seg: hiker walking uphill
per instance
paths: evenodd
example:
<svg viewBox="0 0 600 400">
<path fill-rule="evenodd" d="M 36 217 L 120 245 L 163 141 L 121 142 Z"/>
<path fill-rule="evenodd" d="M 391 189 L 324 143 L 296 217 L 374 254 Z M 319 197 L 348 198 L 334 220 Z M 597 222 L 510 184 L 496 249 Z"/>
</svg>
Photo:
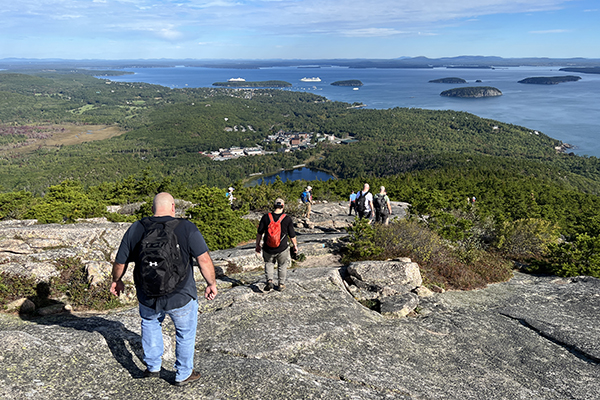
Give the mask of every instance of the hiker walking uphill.
<svg viewBox="0 0 600 400">
<path fill-rule="evenodd" d="M 281 291 L 284 290 L 287 273 L 287 269 L 291 263 L 291 258 L 290 249 L 288 243 L 288 237 L 292 242 L 294 247 L 293 251 L 298 254 L 298 246 L 292 218 L 283 213 L 285 204 L 283 199 L 279 198 L 275 202 L 275 208 L 273 212 L 263 215 L 260 221 L 257 232 L 256 241 L 256 252 L 261 253 L 265 262 L 265 268 L 266 282 L 265 291 L 270 291 L 273 287 L 274 267 L 277 262 L 278 268 L 278 283 L 277 290 Z M 261 248 L 261 241 L 264 235 L 264 242 Z"/>
<path fill-rule="evenodd" d="M 304 191 L 301 195 L 301 200 L 302 202 L 305 206 L 305 212 L 303 216 L 307 219 L 311 218 L 310 217 L 311 211 L 311 207 L 313 203 L 312 196 L 312 188 L 311 186 L 307 186 Z"/>
<path fill-rule="evenodd" d="M 379 222 L 388 225 L 390 216 L 392 212 L 390 201 L 388 196 L 387 196 L 385 187 L 381 185 L 380 189 L 380 193 L 376 194 L 373 201 L 374 206 L 375 210 L 375 222 Z"/>
<path fill-rule="evenodd" d="M 373 195 L 369 192 L 370 186 L 368 183 L 365 183 L 362 191 L 358 191 L 356 199 L 356 210 L 358 214 L 359 218 L 365 218 L 370 220 L 373 216 L 373 212 L 374 208 L 373 203 Z"/>
<path fill-rule="evenodd" d="M 124 235 L 118 250 L 113 266 L 110 292 L 118 297 L 124 291 L 125 287 L 121 279 L 125 273 L 129 262 L 135 262 L 134 280 L 141 319 L 142 345 L 147 369 L 143 372 L 146 378 L 160 377 L 162 363 L 163 347 L 162 323 L 168 314 L 172 320 L 176 331 L 176 364 L 175 385 L 180 386 L 198 380 L 201 374 L 193 370 L 198 311 L 197 290 L 193 272 L 193 259 L 197 259 L 202 275 L 208 284 L 203 295 L 208 300 L 213 300 L 217 294 L 215 270 L 204 239 L 196 226 L 191 221 L 175 218 L 175 205 L 173 197 L 167 193 L 160 193 L 154 197 L 153 208 L 154 216 L 145 218 L 132 224 Z"/>
</svg>

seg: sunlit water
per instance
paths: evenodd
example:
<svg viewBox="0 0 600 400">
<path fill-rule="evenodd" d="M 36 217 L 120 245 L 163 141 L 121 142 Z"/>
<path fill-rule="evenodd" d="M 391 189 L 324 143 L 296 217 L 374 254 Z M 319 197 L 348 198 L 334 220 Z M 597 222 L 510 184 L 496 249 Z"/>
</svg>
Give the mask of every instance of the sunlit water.
<svg viewBox="0 0 600 400">
<path fill-rule="evenodd" d="M 136 74 L 109 78 L 114 81 L 141 82 L 157 84 L 172 88 L 197 87 L 212 87 L 213 82 L 221 82 L 240 77 L 249 81 L 282 80 L 294 84 L 290 90 L 310 92 L 324 96 L 331 100 L 366 104 L 368 108 L 384 109 L 398 107 L 464 111 L 483 117 L 524 126 L 576 146 L 576 154 L 600 157 L 600 103 L 596 97 L 600 94 L 600 75 L 560 72 L 557 67 L 519 67 L 504 69 L 354 69 L 335 67 L 311 68 L 297 68 L 293 67 L 254 69 L 223 69 L 184 67 L 180 68 L 150 68 L 128 69 Z M 495 98 L 472 99 L 449 98 L 440 96 L 441 91 L 462 86 L 491 86 L 500 89 L 504 95 Z M 537 76 L 556 76 L 575 75 L 582 77 L 580 81 L 549 85 L 518 84 L 519 79 Z M 331 86 L 332 81 L 358 79 L 365 84 L 358 90 L 348 87 Z M 467 84 L 443 84 L 429 83 L 430 79 L 457 77 L 467 80 Z M 322 82 L 303 83 L 299 80 L 304 77 L 320 77 Z"/>
</svg>

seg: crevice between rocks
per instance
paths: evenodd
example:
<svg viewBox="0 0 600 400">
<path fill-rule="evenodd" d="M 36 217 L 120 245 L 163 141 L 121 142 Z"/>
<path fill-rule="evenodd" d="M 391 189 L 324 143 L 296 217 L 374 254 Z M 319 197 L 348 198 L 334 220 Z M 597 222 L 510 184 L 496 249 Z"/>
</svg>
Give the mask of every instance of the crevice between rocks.
<svg viewBox="0 0 600 400">
<path fill-rule="evenodd" d="M 563 341 L 551 334 L 537 327 L 525 318 L 509 314 L 509 313 L 500 311 L 500 315 L 519 322 L 523 326 L 531 330 L 542 337 L 557 345 L 562 347 L 579 359 L 588 363 L 597 365 L 600 364 L 600 358 L 588 353 L 577 346 Z"/>
</svg>

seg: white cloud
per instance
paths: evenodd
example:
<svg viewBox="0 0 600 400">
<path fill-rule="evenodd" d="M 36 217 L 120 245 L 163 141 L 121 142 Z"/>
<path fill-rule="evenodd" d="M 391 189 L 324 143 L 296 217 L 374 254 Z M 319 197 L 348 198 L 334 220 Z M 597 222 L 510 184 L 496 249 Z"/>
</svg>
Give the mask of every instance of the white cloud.
<svg viewBox="0 0 600 400">
<path fill-rule="evenodd" d="M 569 30 L 563 29 L 555 29 L 551 30 L 545 30 L 531 31 L 528 33 L 535 34 L 550 34 L 563 33 L 570 32 Z"/>
<path fill-rule="evenodd" d="M 356 29 L 345 31 L 340 32 L 342 35 L 352 37 L 383 37 L 396 35 L 406 33 L 406 32 L 399 31 L 391 28 L 363 28 L 359 29 Z"/>
</svg>

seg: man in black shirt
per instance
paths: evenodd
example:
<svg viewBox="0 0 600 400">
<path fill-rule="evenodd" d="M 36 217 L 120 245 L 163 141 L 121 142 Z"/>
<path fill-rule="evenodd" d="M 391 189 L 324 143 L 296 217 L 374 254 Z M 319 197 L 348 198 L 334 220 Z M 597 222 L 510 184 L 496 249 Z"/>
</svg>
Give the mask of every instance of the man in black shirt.
<svg viewBox="0 0 600 400">
<path fill-rule="evenodd" d="M 282 291 L 285 287 L 285 283 L 288 267 L 291 263 L 290 249 L 288 243 L 288 237 L 292 242 L 296 253 L 299 251 L 292 219 L 283 213 L 284 205 L 284 199 L 278 198 L 275 202 L 275 210 L 271 213 L 266 214 L 262 217 L 258 227 L 256 239 L 256 253 L 262 253 L 265 264 L 265 272 L 267 282 L 264 291 L 270 291 L 273 287 L 273 280 L 275 263 L 278 263 L 278 278 L 279 282 L 277 290 Z M 269 228 L 271 224 L 280 224 L 280 232 L 279 241 L 275 240 L 276 247 L 271 241 L 269 237 Z M 264 234 L 265 239 L 262 248 L 261 243 Z"/>
<path fill-rule="evenodd" d="M 159 377 L 162 363 L 163 347 L 162 322 L 168 314 L 173 321 L 176 331 L 176 368 L 175 385 L 180 386 L 196 381 L 200 378 L 200 374 L 193 370 L 198 308 L 196 283 L 194 279 L 192 259 L 196 259 L 207 285 L 203 296 L 208 300 L 213 300 L 218 292 L 216 285 L 215 270 L 204 239 L 196 226 L 190 221 L 182 220 L 174 230 L 183 259 L 187 262 L 187 273 L 172 292 L 158 297 L 149 296 L 142 289 L 140 279 L 134 279 L 139 306 L 139 311 L 142 321 L 142 345 L 144 352 L 144 361 L 147 367 L 143 377 Z M 126 289 L 121 279 L 125 273 L 129 262 L 135 261 L 137 247 L 145 232 L 144 225 L 139 220 L 130 226 L 123 238 L 113 265 L 111 291 L 117 297 Z M 153 208 L 154 215 L 148 219 L 158 223 L 163 223 L 175 219 L 175 205 L 173 197 L 168 193 L 160 193 L 154 197 Z M 136 271 L 141 267 L 136 265 Z"/>
</svg>

